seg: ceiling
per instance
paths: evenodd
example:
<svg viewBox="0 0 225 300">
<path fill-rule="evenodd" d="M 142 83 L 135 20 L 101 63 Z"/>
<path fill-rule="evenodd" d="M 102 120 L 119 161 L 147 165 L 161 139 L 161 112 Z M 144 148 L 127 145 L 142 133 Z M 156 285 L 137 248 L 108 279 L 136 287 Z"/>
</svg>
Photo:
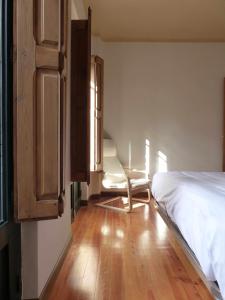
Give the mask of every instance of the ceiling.
<svg viewBox="0 0 225 300">
<path fill-rule="evenodd" d="M 100 36 L 104 41 L 140 41 L 163 42 L 170 41 L 179 42 L 225 42 L 225 0 L 110 0 L 84 0 L 86 8 L 90 5 L 93 11 L 92 28 L 93 34 Z"/>
</svg>

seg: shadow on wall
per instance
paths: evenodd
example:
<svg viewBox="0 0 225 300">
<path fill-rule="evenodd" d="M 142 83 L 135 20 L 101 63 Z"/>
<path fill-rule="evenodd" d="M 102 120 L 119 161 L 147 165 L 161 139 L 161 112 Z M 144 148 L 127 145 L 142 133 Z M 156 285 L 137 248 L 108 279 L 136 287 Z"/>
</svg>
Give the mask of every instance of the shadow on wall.
<svg viewBox="0 0 225 300">
<path fill-rule="evenodd" d="M 22 269 L 23 291 L 23 299 L 29 299 L 34 298 L 34 295 L 38 295 L 38 222 L 28 222 L 22 225 L 21 231 L 22 245 Z"/>
<path fill-rule="evenodd" d="M 103 138 L 106 139 L 112 139 L 112 137 L 104 130 L 103 134 Z"/>
</svg>

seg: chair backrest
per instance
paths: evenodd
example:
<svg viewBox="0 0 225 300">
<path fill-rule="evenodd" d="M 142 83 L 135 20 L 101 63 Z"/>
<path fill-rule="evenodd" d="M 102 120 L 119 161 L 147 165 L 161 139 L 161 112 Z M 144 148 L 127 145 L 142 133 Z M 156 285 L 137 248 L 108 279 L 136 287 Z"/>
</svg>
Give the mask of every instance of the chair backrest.
<svg viewBox="0 0 225 300">
<path fill-rule="evenodd" d="M 109 139 L 104 139 L 103 144 L 103 168 L 104 172 L 103 185 L 107 188 L 114 187 L 118 184 L 120 184 L 124 182 L 126 182 L 127 178 L 124 170 L 117 156 L 117 150 L 113 140 Z"/>
</svg>

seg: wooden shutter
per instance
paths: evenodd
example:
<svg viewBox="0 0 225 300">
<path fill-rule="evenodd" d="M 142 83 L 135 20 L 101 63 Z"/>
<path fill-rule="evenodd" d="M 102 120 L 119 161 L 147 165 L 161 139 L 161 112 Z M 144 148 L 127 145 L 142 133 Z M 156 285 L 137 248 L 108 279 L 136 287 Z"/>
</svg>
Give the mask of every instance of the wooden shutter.
<svg viewBox="0 0 225 300">
<path fill-rule="evenodd" d="M 66 34 L 68 5 L 66 0 L 16 0 L 15 4 L 14 25 L 14 50 L 15 54 L 14 69 L 14 180 L 15 202 L 15 216 L 17 220 L 23 220 L 57 218 L 62 211 L 62 206 L 63 190 L 63 168 L 63 119 L 65 103 L 66 68 Z"/>
<path fill-rule="evenodd" d="M 89 15 L 88 20 L 73 20 L 71 26 L 71 181 L 84 182 L 90 182 L 90 76 L 91 54 L 91 12 L 89 8 Z"/>
</svg>

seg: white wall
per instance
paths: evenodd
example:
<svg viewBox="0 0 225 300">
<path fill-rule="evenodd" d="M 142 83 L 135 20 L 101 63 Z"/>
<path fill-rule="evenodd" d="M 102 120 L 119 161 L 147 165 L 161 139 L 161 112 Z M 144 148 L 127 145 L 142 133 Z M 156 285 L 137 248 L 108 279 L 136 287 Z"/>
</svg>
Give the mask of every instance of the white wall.
<svg viewBox="0 0 225 300">
<path fill-rule="evenodd" d="M 78 19 L 86 19 L 87 17 L 87 13 L 85 9 L 84 2 L 83 0 L 71 0 L 72 9 L 71 12 L 71 18 L 75 20 Z"/>
<path fill-rule="evenodd" d="M 49 278 L 69 241 L 71 237 L 71 219 L 70 196 L 70 119 L 70 91 L 68 88 L 67 115 L 66 158 L 66 179 L 65 210 L 63 216 L 55 220 L 35 222 L 25 223 L 22 224 L 22 270 L 23 292 L 23 299 L 34 299 L 39 298 Z M 77 0 L 72 3 L 72 18 L 78 18 L 80 19 L 85 18 L 85 12 L 82 0 Z"/>
<path fill-rule="evenodd" d="M 130 161 L 130 167 L 144 169 L 145 165 L 145 138 L 150 140 L 150 169 L 153 174 L 158 168 L 158 151 L 162 152 L 167 156 L 168 170 L 221 170 L 222 164 L 223 106 L 223 79 L 225 75 L 225 43 L 218 44 L 184 43 L 104 43 L 101 47 L 94 50 L 101 53 L 105 61 L 104 129 L 115 141 L 119 151 L 119 155 L 124 164 L 128 166 Z M 129 146 L 131 151 L 129 156 Z"/>
<path fill-rule="evenodd" d="M 105 42 L 102 41 L 100 37 L 93 35 L 92 34 L 91 41 L 91 51 L 92 55 L 97 55 L 101 57 L 104 57 L 105 47 Z"/>
</svg>

